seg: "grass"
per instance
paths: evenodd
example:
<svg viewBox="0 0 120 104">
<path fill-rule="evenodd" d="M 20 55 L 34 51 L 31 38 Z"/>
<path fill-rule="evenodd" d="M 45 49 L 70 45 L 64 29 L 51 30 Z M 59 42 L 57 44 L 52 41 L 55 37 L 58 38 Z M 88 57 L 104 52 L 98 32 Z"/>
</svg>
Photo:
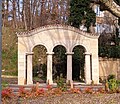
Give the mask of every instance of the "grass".
<svg viewBox="0 0 120 104">
<path fill-rule="evenodd" d="M 13 76 L 18 76 L 18 70 L 4 70 L 6 71 L 2 72 L 2 75 Z"/>
<path fill-rule="evenodd" d="M 2 81 L 2 89 L 6 88 L 6 86 L 7 88 L 9 84 L 7 83 L 9 82 L 4 81 Z"/>
</svg>

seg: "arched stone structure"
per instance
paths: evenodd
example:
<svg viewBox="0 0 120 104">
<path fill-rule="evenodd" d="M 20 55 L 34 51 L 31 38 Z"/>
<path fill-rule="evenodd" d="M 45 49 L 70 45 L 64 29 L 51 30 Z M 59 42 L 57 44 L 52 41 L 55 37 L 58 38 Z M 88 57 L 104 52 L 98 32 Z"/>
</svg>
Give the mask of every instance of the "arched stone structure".
<svg viewBox="0 0 120 104">
<path fill-rule="evenodd" d="M 97 84 L 99 83 L 99 71 L 98 52 L 98 38 L 99 36 L 94 34 L 88 33 L 81 31 L 80 30 L 70 26 L 58 25 L 48 25 L 50 26 L 45 26 L 32 30 L 32 31 L 17 33 L 18 39 L 18 84 L 20 85 L 24 85 L 27 78 L 27 84 L 33 84 L 32 77 L 32 54 L 33 54 L 32 50 L 35 46 L 40 44 L 45 46 L 47 50 L 47 82 L 48 80 L 51 85 L 53 83 L 52 74 L 52 55 L 54 54 L 53 49 L 55 46 L 60 45 L 64 46 L 66 48 L 67 62 L 67 80 L 72 80 L 72 55 L 74 54 L 72 51 L 75 46 L 80 45 L 84 46 L 86 51 L 85 54 L 85 80 L 86 84 L 90 84 L 91 82 L 91 74 L 90 70 L 92 66 L 92 79 L 96 85 Z M 92 60 L 90 64 L 90 55 Z M 91 64 L 93 65 L 90 65 Z"/>
</svg>

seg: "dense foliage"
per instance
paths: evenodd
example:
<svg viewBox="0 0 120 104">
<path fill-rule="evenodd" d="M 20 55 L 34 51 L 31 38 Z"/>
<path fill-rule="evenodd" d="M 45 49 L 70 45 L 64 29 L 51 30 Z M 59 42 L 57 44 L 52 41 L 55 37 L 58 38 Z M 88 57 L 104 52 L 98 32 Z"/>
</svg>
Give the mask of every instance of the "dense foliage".
<svg viewBox="0 0 120 104">
<path fill-rule="evenodd" d="M 99 39 L 99 56 L 101 57 L 116 58 L 120 58 L 120 37 L 118 36 L 119 34 L 117 30 L 116 35 L 111 36 L 113 37 L 108 38 L 106 37 L 110 37 L 105 34 L 100 36 Z"/>
<path fill-rule="evenodd" d="M 85 25 L 89 31 L 89 28 L 91 24 L 91 23 L 95 24 L 96 18 L 96 16 L 93 10 L 92 9 L 91 4 L 91 0 L 71 0 L 70 5 L 70 10 L 69 23 L 73 26 L 79 28 L 79 27 L 81 24 L 85 24 Z"/>
<path fill-rule="evenodd" d="M 115 58 L 120 58 L 120 46 L 100 46 L 99 49 L 99 56 L 102 57 Z"/>
</svg>

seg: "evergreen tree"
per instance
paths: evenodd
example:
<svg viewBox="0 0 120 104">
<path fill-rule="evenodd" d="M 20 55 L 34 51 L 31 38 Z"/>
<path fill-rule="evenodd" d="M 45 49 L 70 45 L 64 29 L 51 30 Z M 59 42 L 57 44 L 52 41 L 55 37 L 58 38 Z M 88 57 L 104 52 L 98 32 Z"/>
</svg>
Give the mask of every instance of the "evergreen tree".
<svg viewBox="0 0 120 104">
<path fill-rule="evenodd" d="M 89 32 L 89 28 L 92 22 L 93 25 L 94 23 L 95 25 L 96 17 L 96 16 L 93 10 L 92 9 L 91 4 L 91 0 L 71 0 L 70 3 L 70 12 L 69 21 L 70 25 L 71 25 L 75 27 L 79 28 L 79 26 L 83 23 L 84 23 L 88 30 Z"/>
</svg>

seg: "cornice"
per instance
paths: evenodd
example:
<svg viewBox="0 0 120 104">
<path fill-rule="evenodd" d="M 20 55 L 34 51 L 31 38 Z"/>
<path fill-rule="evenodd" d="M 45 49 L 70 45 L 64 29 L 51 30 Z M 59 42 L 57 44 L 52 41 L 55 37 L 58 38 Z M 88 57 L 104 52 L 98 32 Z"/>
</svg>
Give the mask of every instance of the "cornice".
<svg viewBox="0 0 120 104">
<path fill-rule="evenodd" d="M 55 25 L 48 25 L 37 28 L 29 31 L 23 32 L 18 32 L 16 33 L 18 37 L 28 37 L 36 34 L 40 32 L 51 30 L 55 29 L 59 29 L 72 31 L 87 37 L 92 38 L 98 38 L 99 36 L 100 35 L 96 34 L 85 32 L 77 28 L 71 26 L 58 24 L 53 24 Z"/>
</svg>

